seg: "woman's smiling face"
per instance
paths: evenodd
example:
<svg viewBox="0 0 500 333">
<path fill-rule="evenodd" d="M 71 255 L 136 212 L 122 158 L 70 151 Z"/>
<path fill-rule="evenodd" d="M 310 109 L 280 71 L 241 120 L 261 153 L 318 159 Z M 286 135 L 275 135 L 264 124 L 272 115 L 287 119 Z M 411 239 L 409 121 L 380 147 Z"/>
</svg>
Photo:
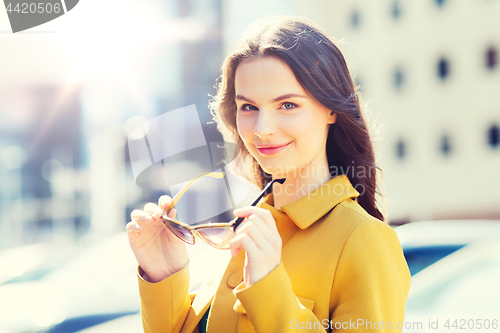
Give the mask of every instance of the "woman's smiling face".
<svg viewBox="0 0 500 333">
<path fill-rule="evenodd" d="M 258 162 L 265 172 L 272 174 L 274 178 L 283 176 L 297 170 L 314 165 L 328 168 L 326 156 L 326 142 L 329 126 L 336 121 L 336 114 L 330 115 L 331 111 L 311 98 L 297 81 L 292 71 L 287 64 L 278 58 L 270 56 L 266 56 L 244 61 L 238 65 L 235 75 L 235 100 L 237 104 L 237 128 L 240 136 L 249 152 Z"/>
</svg>

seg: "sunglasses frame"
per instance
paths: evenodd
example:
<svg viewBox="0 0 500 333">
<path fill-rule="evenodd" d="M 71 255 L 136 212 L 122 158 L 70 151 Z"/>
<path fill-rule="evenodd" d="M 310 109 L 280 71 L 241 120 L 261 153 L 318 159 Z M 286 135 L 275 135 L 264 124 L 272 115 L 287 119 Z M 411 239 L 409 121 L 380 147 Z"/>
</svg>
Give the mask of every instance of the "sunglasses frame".
<svg viewBox="0 0 500 333">
<path fill-rule="evenodd" d="M 192 226 L 169 217 L 168 218 L 168 213 L 175 205 L 195 180 L 203 176 L 209 176 L 217 178 L 223 178 L 226 172 L 207 172 L 199 175 L 192 180 L 181 189 L 174 197 L 170 206 L 164 209 L 162 213 L 162 219 L 165 227 L 169 229 L 175 236 L 190 245 L 194 245 L 196 241 L 196 236 L 198 236 L 209 245 L 219 249 L 229 249 L 229 247 L 224 247 L 218 246 L 208 240 L 198 231 L 199 229 L 218 228 L 229 228 L 234 233 L 237 227 L 242 223 L 245 218 L 243 217 L 236 218 L 229 222 L 208 223 Z M 266 186 L 256 199 L 252 202 L 251 206 L 255 206 L 264 196 L 272 192 L 272 186 L 275 181 L 281 184 L 285 182 L 286 178 L 276 179 L 270 182 Z M 172 223 L 178 225 L 188 230 L 193 238 L 192 243 L 189 241 L 180 237 L 172 228 L 169 223 Z"/>
<path fill-rule="evenodd" d="M 164 225 L 176 236 L 180 239 L 189 244 L 194 245 L 196 241 L 196 236 L 200 237 L 204 241 L 208 244 L 219 249 L 229 249 L 229 246 L 225 247 L 226 246 L 219 246 L 213 243 L 203 235 L 199 233 L 198 229 L 210 229 L 215 227 L 222 228 L 228 228 L 234 235 L 234 231 L 232 227 L 235 221 L 230 222 L 226 223 L 214 223 L 202 224 L 194 226 L 191 226 L 182 222 L 173 219 L 167 216 L 163 215 L 162 217 L 164 220 Z M 191 234 L 194 240 L 191 242 L 178 236 L 176 232 L 170 228 L 170 226 L 167 222 L 174 223 L 188 230 Z"/>
</svg>

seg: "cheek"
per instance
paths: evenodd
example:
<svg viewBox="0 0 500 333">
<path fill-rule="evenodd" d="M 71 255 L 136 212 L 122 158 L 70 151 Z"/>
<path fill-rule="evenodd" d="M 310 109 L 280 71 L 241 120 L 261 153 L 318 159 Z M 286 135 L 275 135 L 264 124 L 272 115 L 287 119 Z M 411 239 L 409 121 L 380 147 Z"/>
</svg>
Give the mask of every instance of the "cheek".
<svg viewBox="0 0 500 333">
<path fill-rule="evenodd" d="M 293 137 L 297 140 L 300 147 L 305 147 L 309 149 L 313 148 L 313 147 L 322 143 L 325 137 L 325 123 L 320 121 L 317 119 L 306 118 L 299 121 L 294 121 L 292 125 L 291 123 L 286 127 L 289 135 Z"/>
<path fill-rule="evenodd" d="M 253 117 L 243 116 L 241 116 L 241 117 L 237 115 L 236 122 L 238 134 L 245 143 L 249 141 L 251 138 L 253 134 L 253 129 L 255 124 L 253 122 L 251 118 Z"/>
</svg>

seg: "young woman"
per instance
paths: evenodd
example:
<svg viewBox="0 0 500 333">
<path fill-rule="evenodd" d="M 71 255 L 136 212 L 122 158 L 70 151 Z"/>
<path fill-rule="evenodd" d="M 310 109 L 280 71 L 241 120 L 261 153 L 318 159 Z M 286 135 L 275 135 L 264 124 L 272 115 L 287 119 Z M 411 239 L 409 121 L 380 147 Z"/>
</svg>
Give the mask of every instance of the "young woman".
<svg viewBox="0 0 500 333">
<path fill-rule="evenodd" d="M 185 243 L 163 224 L 162 211 L 168 212 L 168 219 L 174 219 L 176 211 L 169 196 L 161 196 L 158 205 L 149 202 L 142 210 L 135 210 L 127 227 L 130 244 L 139 263 L 138 274 L 144 332 L 284 332 L 302 330 L 322 332 L 347 331 L 401 332 L 406 300 L 410 285 L 410 274 L 396 234 L 386 223 L 375 202 L 377 176 L 373 149 L 365 118 L 361 110 L 357 92 L 342 53 L 316 24 L 304 18 L 291 16 L 278 16 L 260 20 L 248 28 L 235 51 L 225 59 L 216 97 L 211 105 L 214 117 L 225 140 L 239 145 L 248 164 L 247 178 L 263 188 L 271 181 L 286 178 L 283 184 L 273 182 L 273 193 L 269 194 L 254 207 L 250 206 L 236 210 L 234 216 L 244 218 L 229 243 L 232 257 L 221 279 L 206 283 L 196 295 L 189 295 L 189 263 Z"/>
</svg>

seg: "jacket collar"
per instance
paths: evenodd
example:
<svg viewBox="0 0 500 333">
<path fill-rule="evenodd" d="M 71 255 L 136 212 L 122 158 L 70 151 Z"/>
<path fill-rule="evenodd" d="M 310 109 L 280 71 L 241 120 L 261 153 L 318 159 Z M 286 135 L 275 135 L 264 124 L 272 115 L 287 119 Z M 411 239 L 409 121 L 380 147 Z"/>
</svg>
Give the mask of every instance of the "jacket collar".
<svg viewBox="0 0 500 333">
<path fill-rule="evenodd" d="M 276 220 L 281 220 L 287 216 L 301 229 L 307 228 L 326 214 L 338 204 L 346 199 L 358 197 L 360 194 L 352 185 L 347 175 L 342 174 L 329 180 L 315 190 L 298 199 L 293 202 L 284 205 L 277 210 L 274 206 L 274 199 L 272 193 L 266 196 L 258 206 L 265 209 L 270 210 Z"/>
</svg>

